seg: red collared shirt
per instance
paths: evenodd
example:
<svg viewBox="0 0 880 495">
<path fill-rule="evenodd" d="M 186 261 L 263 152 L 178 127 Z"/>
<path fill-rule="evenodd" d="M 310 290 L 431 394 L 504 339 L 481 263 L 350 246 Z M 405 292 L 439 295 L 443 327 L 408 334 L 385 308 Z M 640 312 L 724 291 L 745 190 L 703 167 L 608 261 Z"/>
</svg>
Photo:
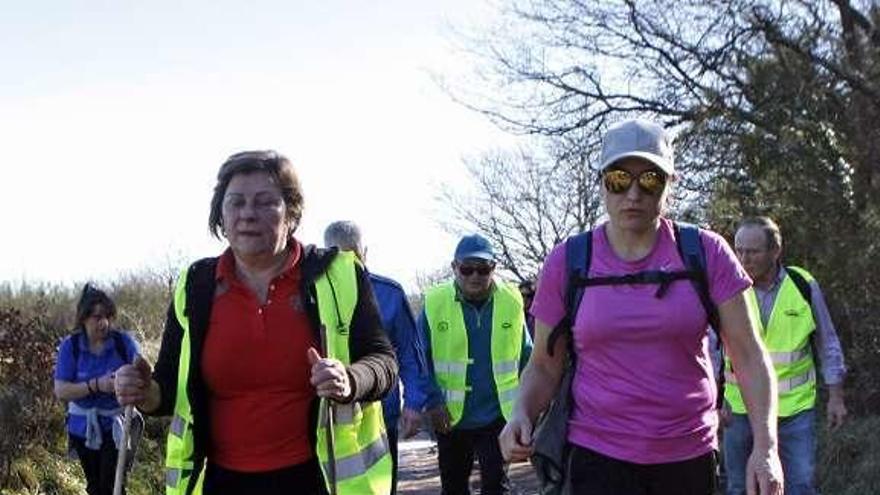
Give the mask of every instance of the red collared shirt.
<svg viewBox="0 0 880 495">
<path fill-rule="evenodd" d="M 271 282 L 266 303 L 261 304 L 256 295 L 236 276 L 234 255 L 228 249 L 220 258 L 216 272 L 218 283 L 203 351 L 202 372 L 209 391 L 209 407 L 211 419 L 211 436 L 209 456 L 212 462 L 228 469 L 249 472 L 272 470 L 304 462 L 314 455 L 308 439 L 309 406 L 316 394 L 309 381 L 310 375 L 307 353 L 308 347 L 317 347 L 300 292 L 300 272 L 302 248 L 297 242 L 282 272 Z"/>
</svg>

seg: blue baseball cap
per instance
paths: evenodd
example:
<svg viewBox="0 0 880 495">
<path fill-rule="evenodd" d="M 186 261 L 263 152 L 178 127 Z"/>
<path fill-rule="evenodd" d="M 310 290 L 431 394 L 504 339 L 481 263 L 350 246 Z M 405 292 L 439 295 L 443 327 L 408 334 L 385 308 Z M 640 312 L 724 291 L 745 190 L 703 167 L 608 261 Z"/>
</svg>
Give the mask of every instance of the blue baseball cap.
<svg viewBox="0 0 880 495">
<path fill-rule="evenodd" d="M 482 259 L 490 261 L 495 261 L 494 251 L 489 241 L 479 234 L 471 234 L 463 237 L 459 242 L 456 248 L 454 257 L 455 261 L 462 261 L 469 258 L 473 258 Z"/>
</svg>

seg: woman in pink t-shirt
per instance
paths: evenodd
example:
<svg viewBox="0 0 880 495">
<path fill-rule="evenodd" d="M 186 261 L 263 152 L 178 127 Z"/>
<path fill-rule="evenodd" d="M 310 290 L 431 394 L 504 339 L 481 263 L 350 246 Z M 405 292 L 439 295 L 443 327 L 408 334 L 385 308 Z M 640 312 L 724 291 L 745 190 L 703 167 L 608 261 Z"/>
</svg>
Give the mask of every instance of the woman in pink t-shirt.
<svg viewBox="0 0 880 495">
<path fill-rule="evenodd" d="M 569 493 L 607 495 L 617 494 L 638 495 L 661 494 L 710 495 L 714 488 L 717 417 L 714 407 L 717 392 L 708 353 L 708 318 L 694 285 L 685 279 L 671 283 L 660 298 L 656 284 L 619 284 L 587 287 L 572 327 L 575 372 L 572 382 L 572 408 L 568 423 L 569 454 L 567 480 Z M 610 129 L 603 140 L 602 179 L 608 222 L 593 230 L 589 278 L 612 277 L 643 272 L 676 272 L 686 269 L 677 248 L 674 225 L 662 216 L 674 172 L 671 141 L 661 126 L 642 120 L 629 120 Z M 761 347 L 747 310 L 743 292 L 752 284 L 727 243 L 718 234 L 701 230 L 699 234 L 706 261 L 708 293 L 718 311 L 722 337 L 747 397 L 755 440 L 749 463 L 750 493 L 782 493 L 782 473 L 777 455 L 775 421 L 775 396 L 769 358 Z M 501 447 L 507 459 L 520 460 L 530 456 L 533 424 L 554 396 L 564 370 L 568 338 L 557 339 L 552 357 L 547 350 L 547 338 L 565 316 L 566 264 L 565 245 L 559 245 L 547 256 L 531 311 L 535 318 L 535 349 L 521 379 L 520 396 L 511 419 L 500 437 Z"/>
</svg>

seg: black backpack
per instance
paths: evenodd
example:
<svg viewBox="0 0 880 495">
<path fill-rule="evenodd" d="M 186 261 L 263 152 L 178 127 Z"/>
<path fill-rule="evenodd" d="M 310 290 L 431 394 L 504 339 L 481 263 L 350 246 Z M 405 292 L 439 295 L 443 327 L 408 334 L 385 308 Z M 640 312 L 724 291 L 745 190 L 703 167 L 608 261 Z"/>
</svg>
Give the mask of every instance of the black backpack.
<svg viewBox="0 0 880 495">
<path fill-rule="evenodd" d="M 588 286 L 631 284 L 658 284 L 657 297 L 663 297 L 670 284 L 678 280 L 691 280 L 708 317 L 709 324 L 718 332 L 720 328 L 717 306 L 712 302 L 709 290 L 705 255 L 699 235 L 699 228 L 693 225 L 675 222 L 674 229 L 678 251 L 686 268 L 676 272 L 646 271 L 627 275 L 589 278 L 592 250 L 592 232 L 586 232 L 568 238 L 565 243 L 566 263 L 565 315 L 548 336 L 547 350 L 552 357 L 557 339 L 564 334 L 569 336 L 585 290 Z M 531 460 L 540 483 L 540 494 L 555 495 L 566 493 L 566 465 L 568 457 L 567 434 L 567 422 L 571 406 L 570 390 L 575 364 L 571 338 L 569 338 L 566 363 L 559 390 L 548 408 L 538 421 L 534 433 L 534 446 Z M 723 373 L 717 373 L 719 383 L 717 405 L 721 404 L 723 385 Z"/>
<path fill-rule="evenodd" d="M 673 222 L 678 251 L 685 266 L 684 270 L 674 272 L 656 271 L 645 271 L 626 275 L 588 278 L 591 263 L 592 247 L 592 232 L 588 231 L 569 238 L 565 242 L 566 256 L 566 313 L 563 319 L 553 330 L 548 340 L 548 352 L 552 355 L 555 342 L 561 334 L 570 332 L 579 308 L 585 289 L 591 286 L 633 284 L 655 284 L 659 286 L 655 297 L 662 298 L 671 283 L 677 280 L 690 280 L 696 291 L 708 317 L 708 323 L 717 331 L 721 331 L 717 307 L 711 299 L 706 270 L 706 259 L 699 233 L 699 228 L 692 224 Z"/>
</svg>

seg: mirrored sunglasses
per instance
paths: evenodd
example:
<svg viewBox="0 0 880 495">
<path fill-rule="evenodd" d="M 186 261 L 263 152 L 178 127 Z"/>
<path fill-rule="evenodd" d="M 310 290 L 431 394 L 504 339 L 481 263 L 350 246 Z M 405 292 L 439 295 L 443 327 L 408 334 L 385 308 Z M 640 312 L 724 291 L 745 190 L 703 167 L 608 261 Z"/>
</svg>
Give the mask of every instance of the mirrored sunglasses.
<svg viewBox="0 0 880 495">
<path fill-rule="evenodd" d="M 640 190 L 644 193 L 650 195 L 658 195 L 664 188 L 667 181 L 667 175 L 656 169 L 652 169 L 644 171 L 638 174 L 634 174 L 622 169 L 615 169 L 611 168 L 604 171 L 602 175 L 603 182 L 607 191 L 614 194 L 620 194 L 626 192 L 631 186 L 633 182 L 637 183 Z"/>
</svg>

